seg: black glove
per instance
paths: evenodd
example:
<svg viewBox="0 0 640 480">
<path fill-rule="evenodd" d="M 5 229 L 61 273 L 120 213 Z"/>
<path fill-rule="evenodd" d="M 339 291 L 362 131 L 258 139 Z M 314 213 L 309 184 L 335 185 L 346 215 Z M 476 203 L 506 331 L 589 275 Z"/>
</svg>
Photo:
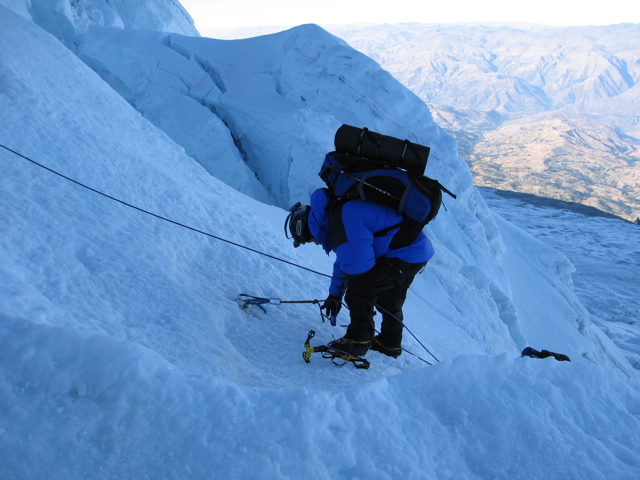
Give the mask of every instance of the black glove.
<svg viewBox="0 0 640 480">
<path fill-rule="evenodd" d="M 342 302 L 341 298 L 330 294 L 321 306 L 321 309 L 324 310 L 326 316 L 330 318 L 337 316 L 342 306 Z"/>
</svg>

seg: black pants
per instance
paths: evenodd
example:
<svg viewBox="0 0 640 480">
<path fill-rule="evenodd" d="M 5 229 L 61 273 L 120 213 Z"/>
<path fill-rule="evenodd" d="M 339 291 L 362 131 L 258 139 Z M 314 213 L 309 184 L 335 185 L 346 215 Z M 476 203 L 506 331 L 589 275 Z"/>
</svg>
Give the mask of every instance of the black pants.
<svg viewBox="0 0 640 480">
<path fill-rule="evenodd" d="M 407 292 L 415 277 L 427 263 L 410 263 L 397 259 L 381 258 L 371 270 L 360 276 L 348 278 L 345 301 L 350 311 L 351 322 L 347 331 L 347 337 L 356 340 L 370 340 L 375 335 L 374 306 L 378 304 L 382 319 L 380 334 L 384 345 L 401 345 L 403 326 L 398 320 L 403 320 L 402 308 L 405 301 Z"/>
</svg>

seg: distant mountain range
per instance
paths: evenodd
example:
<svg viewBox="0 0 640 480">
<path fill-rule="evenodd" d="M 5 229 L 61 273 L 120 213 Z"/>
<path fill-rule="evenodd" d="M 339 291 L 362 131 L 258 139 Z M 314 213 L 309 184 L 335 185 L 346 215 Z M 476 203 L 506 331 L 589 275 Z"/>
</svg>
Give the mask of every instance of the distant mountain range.
<svg viewBox="0 0 640 480">
<path fill-rule="evenodd" d="M 477 185 L 532 194 L 591 206 L 632 221 L 640 216 L 640 24 L 626 24 L 601 27 L 579 27 L 561 28 L 532 25 L 441 25 L 402 24 L 398 25 L 350 26 L 336 27 L 329 30 L 378 62 L 430 106 L 436 121 L 458 140 L 461 154 L 470 165 Z"/>
</svg>

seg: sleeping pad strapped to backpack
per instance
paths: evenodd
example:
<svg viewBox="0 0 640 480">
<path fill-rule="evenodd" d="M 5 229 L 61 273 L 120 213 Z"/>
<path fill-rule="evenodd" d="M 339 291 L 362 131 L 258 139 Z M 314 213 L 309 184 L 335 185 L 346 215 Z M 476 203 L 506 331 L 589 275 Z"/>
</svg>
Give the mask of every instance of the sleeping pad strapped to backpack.
<svg viewBox="0 0 640 480">
<path fill-rule="evenodd" d="M 427 223 L 436 216 L 442 202 L 442 190 L 454 198 L 457 197 L 435 180 L 423 175 L 429 154 L 429 148 L 391 137 L 387 137 L 364 129 L 343 125 L 336 133 L 335 148 L 341 147 L 350 151 L 346 153 L 338 151 L 330 152 L 326 156 L 319 175 L 327 185 L 330 197 L 329 208 L 336 209 L 345 202 L 354 199 L 372 201 L 392 208 L 402 215 L 403 219 L 400 223 L 375 233 L 376 237 L 383 236 L 393 229 L 400 227 L 398 232 L 394 236 L 389 248 L 395 249 L 407 246 L 413 242 Z M 362 157 L 363 152 L 367 153 L 371 158 Z"/>
</svg>

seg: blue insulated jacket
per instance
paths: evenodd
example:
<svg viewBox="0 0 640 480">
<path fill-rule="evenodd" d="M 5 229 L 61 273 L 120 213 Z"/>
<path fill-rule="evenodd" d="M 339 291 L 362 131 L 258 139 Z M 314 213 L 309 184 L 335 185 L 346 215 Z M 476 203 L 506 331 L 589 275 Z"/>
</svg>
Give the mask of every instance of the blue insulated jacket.
<svg viewBox="0 0 640 480">
<path fill-rule="evenodd" d="M 333 276 L 330 288 L 330 294 L 342 297 L 345 276 L 357 276 L 368 272 L 376 263 L 379 258 L 397 258 L 410 263 L 421 263 L 430 260 L 435 252 L 431 242 L 423 232 L 408 246 L 397 249 L 390 249 L 389 246 L 397 228 L 380 237 L 374 237 L 375 233 L 397 224 L 402 220 L 402 216 L 390 208 L 375 203 L 359 200 L 350 200 L 336 210 L 336 215 L 341 215 L 341 218 L 331 218 L 331 212 L 325 211 L 329 199 L 325 189 L 318 189 L 312 194 L 310 203 L 309 226 L 311 233 L 327 252 L 334 251 L 337 257 L 334 263 Z"/>
</svg>

